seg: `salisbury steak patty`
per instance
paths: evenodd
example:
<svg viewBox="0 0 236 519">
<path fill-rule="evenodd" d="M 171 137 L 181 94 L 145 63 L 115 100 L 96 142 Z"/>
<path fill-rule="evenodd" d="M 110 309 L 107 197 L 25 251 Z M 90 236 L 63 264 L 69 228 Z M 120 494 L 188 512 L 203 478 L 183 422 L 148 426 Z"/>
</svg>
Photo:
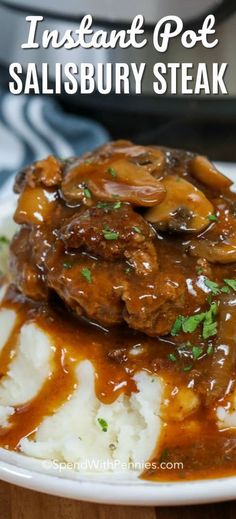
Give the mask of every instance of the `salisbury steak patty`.
<svg viewBox="0 0 236 519">
<path fill-rule="evenodd" d="M 199 285 L 196 269 L 199 260 L 190 254 L 192 234 L 195 243 L 202 230 L 212 225 L 209 218 L 215 210 L 209 188 L 200 183 L 199 166 L 194 163 L 195 158 L 193 154 L 158 148 L 136 146 L 124 140 L 106 145 L 95 152 L 81 157 L 62 161 L 53 157 L 37 162 L 17 175 L 16 190 L 20 195 L 14 220 L 22 227 L 11 244 L 11 270 L 13 281 L 24 294 L 35 299 L 45 299 L 55 291 L 72 311 L 107 326 L 125 322 L 131 327 L 151 335 L 164 335 L 169 333 L 178 314 L 186 315 L 206 306 L 207 295 Z M 214 188 L 218 196 L 221 183 L 216 171 L 214 178 Z"/>
</svg>

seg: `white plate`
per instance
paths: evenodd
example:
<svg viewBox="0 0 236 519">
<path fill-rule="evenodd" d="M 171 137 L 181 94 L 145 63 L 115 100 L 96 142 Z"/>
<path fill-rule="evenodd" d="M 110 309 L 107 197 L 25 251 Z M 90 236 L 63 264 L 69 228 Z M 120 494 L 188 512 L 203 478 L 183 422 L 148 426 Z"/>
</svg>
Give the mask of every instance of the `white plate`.
<svg viewBox="0 0 236 519">
<path fill-rule="evenodd" d="M 52 468 L 48 469 L 42 461 L 26 457 L 21 454 L 0 449 L 0 479 L 27 488 L 54 495 L 92 502 L 108 504 L 158 506 L 183 505 L 216 502 L 235 499 L 236 495 L 236 477 L 173 483 L 155 483 L 138 480 L 129 480 L 124 474 L 82 475 L 68 472 L 68 470 L 60 473 Z M 3 219 L 11 212 L 12 204 L 9 200 L 9 190 L 12 184 L 11 180 L 2 190 L 0 194 L 0 218 Z M 222 163 L 217 166 L 234 181 L 236 181 L 236 165 Z"/>
</svg>

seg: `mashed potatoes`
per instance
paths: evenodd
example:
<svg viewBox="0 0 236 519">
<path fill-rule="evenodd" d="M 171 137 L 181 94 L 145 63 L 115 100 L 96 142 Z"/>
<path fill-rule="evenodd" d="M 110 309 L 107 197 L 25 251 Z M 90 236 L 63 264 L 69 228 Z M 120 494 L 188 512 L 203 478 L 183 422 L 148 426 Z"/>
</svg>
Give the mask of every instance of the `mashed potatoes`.
<svg viewBox="0 0 236 519">
<path fill-rule="evenodd" d="M 113 404 L 107 405 L 102 404 L 96 397 L 94 389 L 94 375 L 93 368 L 90 362 L 84 361 L 77 368 L 78 386 L 69 400 L 52 416 L 45 418 L 36 433 L 34 441 L 24 439 L 21 443 L 21 450 L 28 455 L 43 458 L 55 459 L 74 463 L 80 465 L 86 469 L 102 470 L 105 464 L 109 464 L 112 471 L 114 460 L 119 460 L 119 463 L 127 465 L 131 462 L 134 466 L 142 466 L 152 453 L 159 435 L 161 423 L 159 416 L 162 393 L 161 382 L 156 378 L 153 384 L 153 379 L 144 372 L 137 374 L 135 378 L 139 392 L 131 394 L 131 398 L 121 395 Z"/>
<path fill-rule="evenodd" d="M 109 405 L 102 404 L 96 397 L 94 386 L 94 371 L 91 362 L 83 361 L 76 367 L 77 384 L 72 395 L 68 395 L 68 400 L 51 416 L 45 417 L 32 438 L 25 438 L 21 441 L 20 451 L 30 456 L 69 462 L 82 466 L 88 470 L 104 470 L 104 465 L 110 462 L 111 471 L 113 466 L 112 461 L 117 460 L 126 465 L 130 464 L 141 469 L 145 462 L 151 455 L 161 430 L 160 409 L 163 391 L 163 384 L 161 380 L 142 371 L 134 377 L 139 391 L 129 397 L 122 395 L 113 403 Z M 10 365 L 7 375 L 0 382 L 0 425 L 4 427 L 8 426 L 8 417 L 14 414 L 16 407 L 30 401 L 36 396 L 51 373 L 55 350 L 48 337 L 37 325 L 30 323 L 22 326 L 17 347 L 17 351 Z M 4 346 L 15 324 L 16 315 L 12 310 L 1 309 L 0 314 L 0 349 Z"/>
</svg>

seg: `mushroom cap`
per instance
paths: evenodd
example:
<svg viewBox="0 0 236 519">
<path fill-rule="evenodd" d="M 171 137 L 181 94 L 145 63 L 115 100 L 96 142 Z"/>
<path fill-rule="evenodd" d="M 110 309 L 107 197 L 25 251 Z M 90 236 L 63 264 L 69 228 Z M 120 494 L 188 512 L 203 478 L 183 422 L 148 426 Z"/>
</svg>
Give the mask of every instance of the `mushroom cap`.
<svg viewBox="0 0 236 519">
<path fill-rule="evenodd" d="M 197 155 L 191 160 L 189 165 L 190 173 L 193 177 L 204 185 L 218 191 L 221 191 L 230 187 L 233 182 L 229 178 L 225 176 L 219 171 L 216 168 L 205 156 Z"/>
<path fill-rule="evenodd" d="M 163 179 L 163 183 L 166 193 L 164 200 L 158 205 L 147 210 L 145 214 L 145 218 L 156 227 L 161 230 L 177 231 L 182 232 L 199 232 L 208 226 L 210 222 L 209 217 L 214 211 L 213 206 L 203 193 L 189 182 L 182 178 L 175 175 L 168 175 Z"/>
<path fill-rule="evenodd" d="M 35 187 L 31 187 L 27 185 L 24 189 L 20 195 L 18 202 L 17 208 L 14 215 L 14 220 L 19 224 L 30 224 L 41 225 L 50 220 L 53 216 L 56 206 L 57 195 L 56 191 L 52 188 Z"/>
<path fill-rule="evenodd" d="M 222 241 L 216 242 L 207 239 L 200 241 L 192 241 L 189 248 L 190 255 L 197 257 L 204 258 L 211 263 L 228 264 L 236 262 L 236 234 L 233 234 Z"/>
<path fill-rule="evenodd" d="M 117 154 L 108 159 L 95 164 L 91 163 L 80 163 L 71 167 L 67 173 L 62 183 L 61 190 L 65 200 L 71 202 L 79 202 L 83 197 L 84 185 L 88 188 L 94 198 L 101 201 L 114 202 L 114 197 L 123 202 L 128 202 L 135 206 L 152 206 L 161 202 L 165 195 L 165 188 L 162 182 L 150 174 L 147 167 L 136 163 L 121 154 Z"/>
</svg>

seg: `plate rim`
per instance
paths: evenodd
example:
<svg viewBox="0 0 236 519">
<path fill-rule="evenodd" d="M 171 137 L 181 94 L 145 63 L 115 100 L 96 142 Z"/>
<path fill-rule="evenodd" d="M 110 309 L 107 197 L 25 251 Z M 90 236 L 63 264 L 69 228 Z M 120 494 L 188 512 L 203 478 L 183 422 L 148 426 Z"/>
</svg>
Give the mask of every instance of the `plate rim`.
<svg viewBox="0 0 236 519">
<path fill-rule="evenodd" d="M 102 480 L 103 475 L 97 475 L 95 479 L 90 479 L 84 475 L 83 477 L 76 479 L 61 477 L 30 469 L 19 466 L 18 463 L 11 463 L 2 459 L 0 452 L 0 479 L 9 483 L 32 490 L 56 496 L 94 503 L 105 504 L 147 506 L 177 506 L 214 503 L 218 502 L 234 500 L 236 495 L 236 476 L 213 479 L 207 479 L 182 482 L 151 482 L 142 480 L 121 482 L 113 480 L 109 481 Z M 10 454 L 16 454 L 5 451 L 5 459 Z"/>
</svg>

